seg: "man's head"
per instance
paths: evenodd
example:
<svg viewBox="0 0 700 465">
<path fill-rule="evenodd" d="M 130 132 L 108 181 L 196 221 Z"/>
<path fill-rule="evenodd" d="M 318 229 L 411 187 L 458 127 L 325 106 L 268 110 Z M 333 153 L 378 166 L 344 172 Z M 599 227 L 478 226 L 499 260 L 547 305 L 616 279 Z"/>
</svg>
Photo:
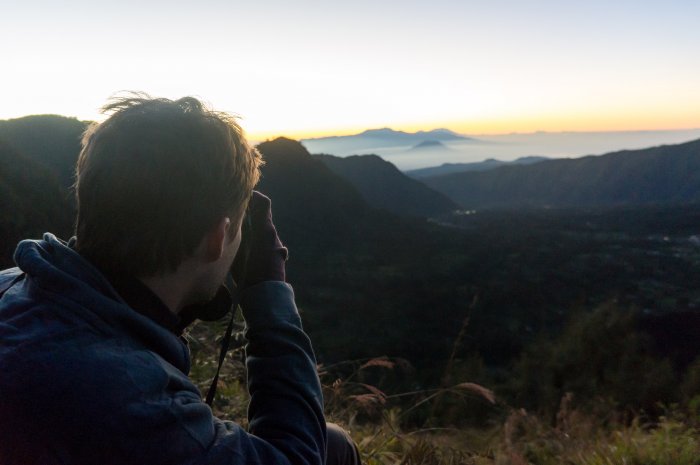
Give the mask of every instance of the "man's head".
<svg viewBox="0 0 700 465">
<path fill-rule="evenodd" d="M 154 99 L 139 94 L 114 100 L 102 109 L 110 118 L 87 129 L 83 139 L 83 146 L 77 165 L 76 193 L 78 208 L 76 231 L 78 251 L 103 269 L 139 276 L 155 276 L 174 272 L 181 263 L 193 255 L 207 235 L 226 230 L 229 243 L 237 239 L 238 227 L 254 186 L 257 182 L 262 161 L 258 152 L 247 143 L 240 127 L 231 116 L 209 110 L 197 100 L 189 96 L 178 100 Z"/>
</svg>

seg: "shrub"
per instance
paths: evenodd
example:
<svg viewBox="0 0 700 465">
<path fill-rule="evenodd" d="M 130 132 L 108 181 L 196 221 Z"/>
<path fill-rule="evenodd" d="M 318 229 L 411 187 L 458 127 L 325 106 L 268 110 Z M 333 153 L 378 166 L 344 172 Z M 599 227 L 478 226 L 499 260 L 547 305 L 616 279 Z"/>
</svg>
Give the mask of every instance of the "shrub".
<svg viewBox="0 0 700 465">
<path fill-rule="evenodd" d="M 669 361 L 655 355 L 651 338 L 637 329 L 635 313 L 610 304 L 600 307 L 591 313 L 578 315 L 572 319 L 561 335 L 553 340 L 542 339 L 528 348 L 517 363 L 513 378 L 507 387 L 507 391 L 516 404 L 549 412 L 554 412 L 559 401 L 567 392 L 573 392 L 578 400 L 589 401 L 602 398 L 609 399 L 621 408 L 659 413 L 659 403 L 669 403 L 679 400 L 678 380 Z"/>
</svg>

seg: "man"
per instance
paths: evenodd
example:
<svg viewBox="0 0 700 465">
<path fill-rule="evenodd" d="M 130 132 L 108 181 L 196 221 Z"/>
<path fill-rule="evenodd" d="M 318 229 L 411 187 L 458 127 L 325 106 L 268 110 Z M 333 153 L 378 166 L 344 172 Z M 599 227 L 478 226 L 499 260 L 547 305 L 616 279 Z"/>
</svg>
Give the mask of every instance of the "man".
<svg viewBox="0 0 700 465">
<path fill-rule="evenodd" d="M 259 178 L 260 156 L 246 141 L 238 124 L 229 116 L 209 110 L 192 97 L 173 101 L 137 95 L 116 100 L 104 108 L 112 116 L 86 130 L 76 172 L 77 235 L 66 244 L 48 233 L 39 241 L 21 241 L 14 255 L 18 267 L 0 273 L 0 465 L 13 464 L 316 464 L 327 463 L 360 463 L 356 449 L 343 430 L 324 422 L 321 391 L 310 341 L 302 330 L 291 287 L 284 282 L 286 253 L 272 222 L 270 200 L 252 190 Z M 187 375 L 190 367 L 188 347 L 180 332 L 197 317 L 221 316 L 220 297 L 227 295 L 222 285 L 231 268 L 246 323 L 248 384 L 250 396 L 248 432 L 236 424 L 216 419 Z M 246 258 L 247 268 L 232 266 L 242 240 L 241 226 L 247 208 L 250 228 Z"/>
</svg>

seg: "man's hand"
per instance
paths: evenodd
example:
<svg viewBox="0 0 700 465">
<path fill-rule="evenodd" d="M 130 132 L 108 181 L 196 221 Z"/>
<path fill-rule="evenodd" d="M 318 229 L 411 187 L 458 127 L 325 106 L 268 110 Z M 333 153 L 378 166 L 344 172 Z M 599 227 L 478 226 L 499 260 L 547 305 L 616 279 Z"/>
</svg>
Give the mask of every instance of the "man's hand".
<svg viewBox="0 0 700 465">
<path fill-rule="evenodd" d="M 269 198 L 257 191 L 253 191 L 244 222 L 242 244 L 238 252 L 231 269 L 232 274 L 237 286 L 241 290 L 264 281 L 285 281 L 285 262 L 288 256 L 288 249 L 282 245 L 272 220 L 271 203 Z"/>
</svg>

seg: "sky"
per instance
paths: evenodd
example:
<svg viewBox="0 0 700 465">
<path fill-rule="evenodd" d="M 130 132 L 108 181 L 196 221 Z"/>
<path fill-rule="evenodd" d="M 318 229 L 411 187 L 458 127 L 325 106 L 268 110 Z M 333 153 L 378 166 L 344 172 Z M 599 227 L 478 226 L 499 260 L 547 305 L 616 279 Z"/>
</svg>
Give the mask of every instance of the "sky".
<svg viewBox="0 0 700 465">
<path fill-rule="evenodd" d="M 50 113 L 90 120 L 102 120 L 99 109 L 116 92 L 133 89 L 161 97 L 199 96 L 216 109 L 241 115 L 241 123 L 252 138 L 260 140 L 280 135 L 297 138 L 355 133 L 369 128 L 388 127 L 410 131 L 446 127 L 466 135 L 540 131 L 603 131 L 700 128 L 700 0 L 597 0 L 381 1 L 295 1 L 153 0 L 91 1 L 0 0 L 0 119 Z"/>
</svg>

